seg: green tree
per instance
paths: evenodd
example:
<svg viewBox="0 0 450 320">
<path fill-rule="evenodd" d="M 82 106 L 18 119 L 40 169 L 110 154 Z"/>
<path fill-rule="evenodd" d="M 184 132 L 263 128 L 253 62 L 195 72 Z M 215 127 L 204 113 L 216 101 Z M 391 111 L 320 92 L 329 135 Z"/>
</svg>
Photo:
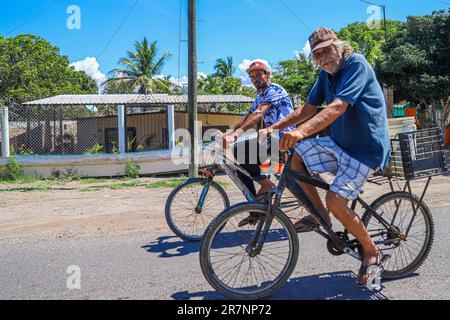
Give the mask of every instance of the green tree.
<svg viewBox="0 0 450 320">
<path fill-rule="evenodd" d="M 233 58 L 230 56 L 225 59 L 220 58 L 216 60 L 216 62 L 214 66 L 215 73 L 214 75 L 219 77 L 222 78 L 233 77 L 233 75 L 236 69 L 233 64 Z"/>
<path fill-rule="evenodd" d="M 171 56 L 170 52 L 165 52 L 162 56 L 158 58 L 157 40 L 150 44 L 145 36 L 142 42 L 136 41 L 134 46 L 136 51 L 127 51 L 127 56 L 120 59 L 118 63 L 125 68 L 123 69 L 115 69 L 110 72 L 113 76 L 104 83 L 108 86 L 113 82 L 117 86 L 112 88 L 131 88 L 141 94 L 160 93 L 165 93 L 170 92 L 170 85 L 163 79 L 156 77 L 161 74 L 164 65 Z"/>
<path fill-rule="evenodd" d="M 295 59 L 280 61 L 272 73 L 272 81 L 284 87 L 294 100 L 297 103 L 301 103 L 306 100 L 317 79 L 318 73 L 319 70 L 313 65 L 312 61 L 303 54 L 299 54 Z"/>
<path fill-rule="evenodd" d="M 6 38 L 0 36 L 0 96 L 5 101 L 13 101 L 18 104 L 28 101 L 39 99 L 61 94 L 76 94 L 97 93 L 98 89 L 95 81 L 82 71 L 75 71 L 74 68 L 69 66 L 69 60 L 67 56 L 61 55 L 59 49 L 41 37 L 29 34 Z"/>
<path fill-rule="evenodd" d="M 381 80 L 389 85 L 394 86 L 396 98 L 413 102 L 420 102 L 428 111 L 434 125 L 439 125 L 445 129 L 450 111 L 450 62 L 448 55 L 450 48 L 450 9 L 447 11 L 443 10 L 435 11 L 430 15 L 408 18 L 406 23 L 395 37 L 391 37 L 383 47 L 384 56 L 377 65 L 377 71 Z M 443 115 L 441 123 L 437 123 L 435 110 L 438 105 L 442 107 Z"/>
<path fill-rule="evenodd" d="M 380 28 L 370 28 L 368 24 L 364 22 L 358 22 L 352 23 L 343 28 L 337 33 L 338 37 L 342 40 L 348 41 L 355 51 L 364 55 L 369 63 L 374 66 L 379 59 L 383 57 L 382 46 L 386 40 L 386 34 L 390 37 L 395 37 L 404 23 L 399 21 L 387 20 L 386 23 L 386 28 L 387 32 L 385 33 L 384 27 L 384 23 L 380 21 L 376 21 Z"/>
</svg>

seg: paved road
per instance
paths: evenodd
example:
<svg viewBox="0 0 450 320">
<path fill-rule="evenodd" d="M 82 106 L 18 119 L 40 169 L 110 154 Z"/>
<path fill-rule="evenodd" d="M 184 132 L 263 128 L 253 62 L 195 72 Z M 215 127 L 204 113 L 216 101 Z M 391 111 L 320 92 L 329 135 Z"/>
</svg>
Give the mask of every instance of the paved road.
<svg viewBox="0 0 450 320">
<path fill-rule="evenodd" d="M 208 284 L 201 273 L 198 260 L 198 244 L 186 243 L 169 234 L 162 234 L 155 236 L 131 234 L 125 236 L 105 238 L 65 239 L 55 242 L 46 241 L 11 247 L 0 247 L 0 299 L 178 299 L 182 300 L 197 299 L 223 299 Z M 323 239 L 315 234 L 306 234 L 301 236 L 300 243 L 301 250 L 297 267 L 289 282 L 271 299 L 450 299 L 450 279 L 448 275 L 450 263 L 450 206 L 432 210 L 435 219 L 436 235 L 431 255 L 422 267 L 409 278 L 384 283 L 385 287 L 379 294 L 354 286 L 358 263 L 348 256 L 333 257 L 327 253 Z M 72 265 L 79 266 L 81 273 L 80 289 L 67 289 L 68 276 L 67 268 Z"/>
</svg>

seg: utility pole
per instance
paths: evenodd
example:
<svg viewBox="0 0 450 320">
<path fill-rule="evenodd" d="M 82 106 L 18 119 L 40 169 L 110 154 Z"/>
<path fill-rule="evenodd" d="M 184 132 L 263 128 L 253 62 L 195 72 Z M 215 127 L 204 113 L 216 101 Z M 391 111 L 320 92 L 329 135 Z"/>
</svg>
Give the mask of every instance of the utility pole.
<svg viewBox="0 0 450 320">
<path fill-rule="evenodd" d="M 198 142 L 198 135 L 196 123 L 197 121 L 197 90 L 196 86 L 197 78 L 197 66 L 196 43 L 196 0 L 188 0 L 188 102 L 189 132 L 191 136 L 190 149 L 190 154 L 189 177 L 198 177 L 198 151 L 199 147 Z"/>
<path fill-rule="evenodd" d="M 379 5 L 382 7 L 383 11 L 384 26 L 385 36 L 385 41 L 387 41 L 387 28 L 386 13 L 386 6 L 384 5 Z"/>
<path fill-rule="evenodd" d="M 392 118 L 393 116 L 393 87 L 386 87 L 383 85 L 386 101 L 387 112 L 388 118 Z M 385 37 L 385 42 L 387 42 L 387 31 L 386 10 L 386 6 L 384 5 L 377 5 L 382 8 L 383 12 L 384 29 Z"/>
</svg>

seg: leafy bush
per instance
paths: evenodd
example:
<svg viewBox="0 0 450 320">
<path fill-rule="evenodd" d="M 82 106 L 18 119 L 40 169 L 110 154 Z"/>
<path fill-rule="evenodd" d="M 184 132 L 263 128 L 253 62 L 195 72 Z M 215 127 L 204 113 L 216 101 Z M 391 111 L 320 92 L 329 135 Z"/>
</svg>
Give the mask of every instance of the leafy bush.
<svg viewBox="0 0 450 320">
<path fill-rule="evenodd" d="M 135 163 L 133 159 L 132 161 L 131 159 L 127 162 L 126 166 L 125 171 L 126 176 L 130 178 L 139 178 L 140 166 Z"/>
<path fill-rule="evenodd" d="M 11 156 L 6 166 L 6 169 L 4 175 L 5 179 L 11 181 L 16 181 L 20 179 L 20 178 L 24 176 L 24 172 L 20 163 L 15 157 L 16 156 Z"/>
<path fill-rule="evenodd" d="M 104 149 L 105 148 L 101 145 L 97 143 L 96 145 L 95 145 L 91 148 L 85 150 L 85 154 L 89 154 L 93 155 L 94 154 L 98 154 L 103 153 Z"/>
</svg>

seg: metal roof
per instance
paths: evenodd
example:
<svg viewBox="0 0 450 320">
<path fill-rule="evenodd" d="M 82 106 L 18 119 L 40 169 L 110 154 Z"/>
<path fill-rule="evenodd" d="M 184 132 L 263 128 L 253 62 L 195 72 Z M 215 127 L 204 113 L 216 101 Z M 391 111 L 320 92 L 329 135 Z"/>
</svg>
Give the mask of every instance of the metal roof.
<svg viewBox="0 0 450 320">
<path fill-rule="evenodd" d="M 135 94 L 122 94 L 98 95 L 61 95 L 34 101 L 23 103 L 23 105 L 28 106 L 59 105 L 116 105 L 135 106 L 166 105 L 187 104 L 188 102 L 188 95 L 151 94 L 147 95 Z M 252 103 L 255 99 L 242 95 L 198 95 L 197 100 L 198 104 L 227 103 Z"/>
</svg>

